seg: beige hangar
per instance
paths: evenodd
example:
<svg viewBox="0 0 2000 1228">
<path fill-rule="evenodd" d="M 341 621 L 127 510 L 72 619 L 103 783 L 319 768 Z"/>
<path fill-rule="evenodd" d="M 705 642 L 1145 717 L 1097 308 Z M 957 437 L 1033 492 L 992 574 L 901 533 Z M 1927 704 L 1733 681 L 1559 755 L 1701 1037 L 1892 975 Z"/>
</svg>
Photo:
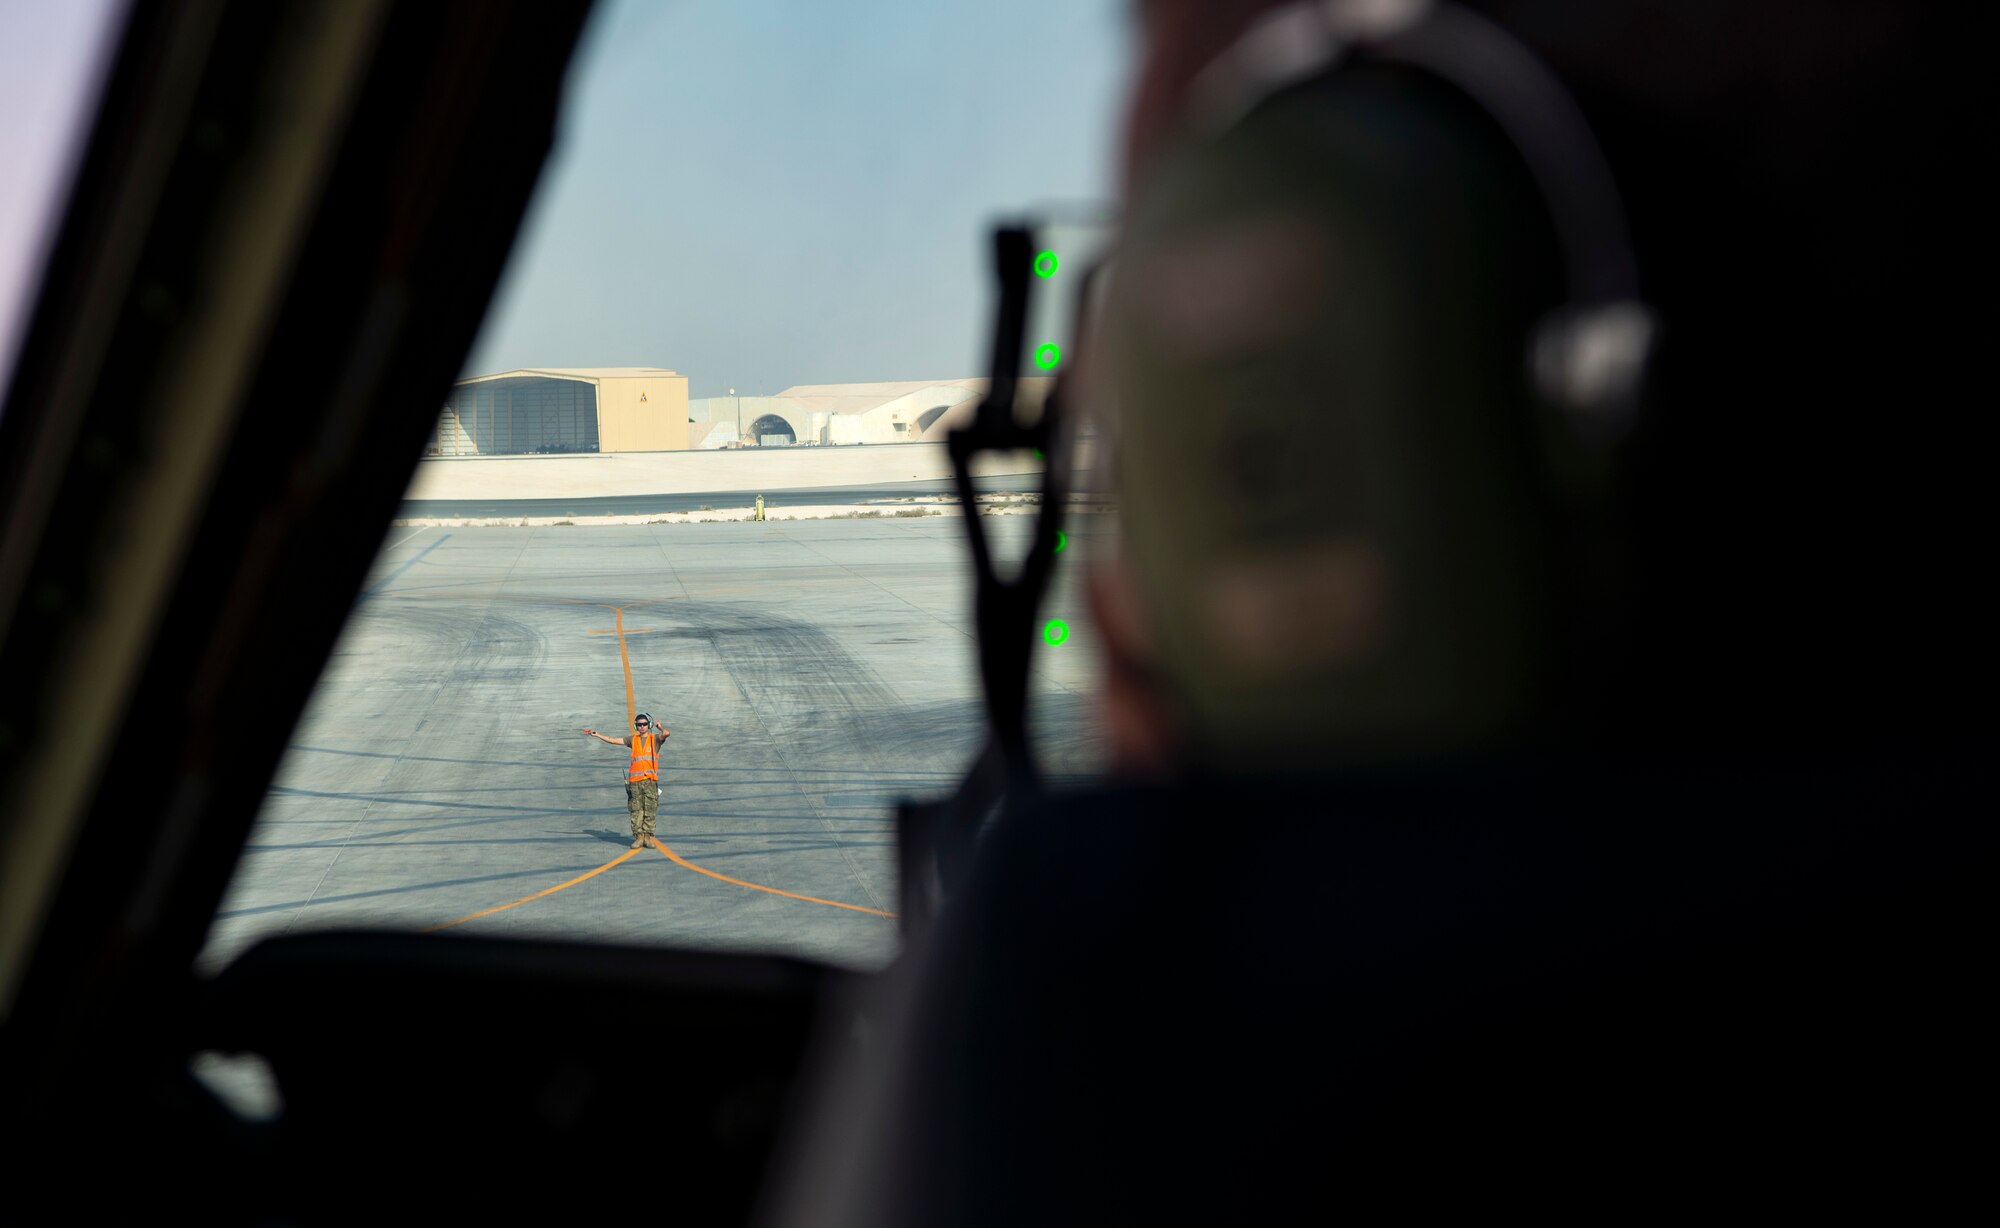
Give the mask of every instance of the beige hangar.
<svg viewBox="0 0 2000 1228">
<path fill-rule="evenodd" d="M 548 453 L 685 451 L 689 443 L 688 377 L 661 367 L 522 369 L 458 380 L 451 390 L 425 453 L 430 456 L 514 455 Z"/>
</svg>

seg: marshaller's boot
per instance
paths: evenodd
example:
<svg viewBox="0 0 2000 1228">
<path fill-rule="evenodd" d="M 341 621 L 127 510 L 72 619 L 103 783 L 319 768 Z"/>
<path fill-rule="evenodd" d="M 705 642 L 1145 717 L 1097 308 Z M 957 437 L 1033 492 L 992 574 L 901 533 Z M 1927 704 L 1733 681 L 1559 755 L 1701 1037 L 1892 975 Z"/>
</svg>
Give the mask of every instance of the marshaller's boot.
<svg viewBox="0 0 2000 1228">
<path fill-rule="evenodd" d="M 646 837 L 635 833 L 633 840 L 630 846 L 631 849 L 636 850 L 646 847 Z"/>
<path fill-rule="evenodd" d="M 642 837 L 646 847 L 657 850 L 660 846 L 656 838 L 653 834 L 649 833 Z"/>
</svg>

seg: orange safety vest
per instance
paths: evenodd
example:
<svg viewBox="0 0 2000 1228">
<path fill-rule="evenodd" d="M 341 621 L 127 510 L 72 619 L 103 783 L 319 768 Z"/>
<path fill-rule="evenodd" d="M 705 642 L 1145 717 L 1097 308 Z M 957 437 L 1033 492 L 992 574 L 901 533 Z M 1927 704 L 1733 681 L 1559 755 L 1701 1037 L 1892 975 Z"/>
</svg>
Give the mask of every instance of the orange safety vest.
<svg viewBox="0 0 2000 1228">
<path fill-rule="evenodd" d="M 643 735 L 634 735 L 631 748 L 632 754 L 627 781 L 658 780 L 658 760 L 657 741 L 653 733 Z"/>
</svg>

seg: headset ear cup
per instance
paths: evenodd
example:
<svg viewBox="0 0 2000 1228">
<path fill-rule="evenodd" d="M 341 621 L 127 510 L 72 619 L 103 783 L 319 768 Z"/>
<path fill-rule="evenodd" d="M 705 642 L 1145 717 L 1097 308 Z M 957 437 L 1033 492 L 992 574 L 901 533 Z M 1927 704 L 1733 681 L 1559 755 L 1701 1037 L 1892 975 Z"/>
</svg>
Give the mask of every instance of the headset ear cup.
<svg viewBox="0 0 2000 1228">
<path fill-rule="evenodd" d="M 1545 402 L 1561 411 L 1572 429 L 1584 442 L 1597 446 L 1613 446 L 1627 435 L 1637 414 L 1657 332 L 1656 318 L 1646 306 L 1632 299 L 1579 307 L 1564 307 L 1544 317 L 1529 340 L 1528 367 L 1534 390 Z"/>
<path fill-rule="evenodd" d="M 1657 328 L 1652 312 L 1633 300 L 1582 307 L 1565 306 L 1546 313 L 1531 332 L 1525 356 L 1528 388 L 1537 402 L 1534 415 L 1553 568 L 1550 650 L 1559 721 L 1588 721 L 1611 685 L 1634 598 L 1629 556 L 1631 527 L 1620 491 L 1630 460 L 1625 445 L 1644 405 Z"/>
</svg>

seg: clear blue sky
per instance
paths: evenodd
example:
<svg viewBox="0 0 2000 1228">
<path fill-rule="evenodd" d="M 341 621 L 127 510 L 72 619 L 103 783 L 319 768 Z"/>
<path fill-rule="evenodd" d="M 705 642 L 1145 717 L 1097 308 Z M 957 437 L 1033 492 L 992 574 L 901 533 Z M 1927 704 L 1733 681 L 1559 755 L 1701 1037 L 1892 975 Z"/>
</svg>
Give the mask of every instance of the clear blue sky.
<svg viewBox="0 0 2000 1228">
<path fill-rule="evenodd" d="M 792 384 L 970 376 L 982 371 L 991 306 L 984 232 L 995 218 L 1048 202 L 1105 202 L 1111 198 L 1118 108 L 1127 66 L 1127 0 L 605 0 L 573 67 L 558 144 L 467 370 L 478 374 L 527 366 L 659 365 L 688 374 L 692 396 L 774 393 Z"/>
<path fill-rule="evenodd" d="M 27 315 L 94 104 L 111 38 L 122 19 L 126 0 L 0 0 L 0 279 L 0 389 L 5 386 Z"/>
</svg>

